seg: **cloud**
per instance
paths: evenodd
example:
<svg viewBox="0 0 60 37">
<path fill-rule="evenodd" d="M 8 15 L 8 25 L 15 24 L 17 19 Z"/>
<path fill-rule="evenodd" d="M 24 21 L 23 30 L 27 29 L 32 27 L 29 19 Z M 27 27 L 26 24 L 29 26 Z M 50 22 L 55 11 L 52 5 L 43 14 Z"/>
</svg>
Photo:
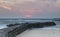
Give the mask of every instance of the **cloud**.
<svg viewBox="0 0 60 37">
<path fill-rule="evenodd" d="M 5 3 L 6 4 L 2 3 L 0 3 L 4 5 L 2 6 L 0 4 L 0 7 L 2 7 L 6 9 L 9 10 L 11 10 L 11 14 L 16 16 L 23 16 L 26 17 L 24 16 L 29 17 L 38 17 L 36 16 L 40 17 L 44 17 L 43 16 L 47 17 L 51 17 L 52 14 L 52 17 L 56 16 L 60 17 L 58 15 L 60 12 L 60 0 L 8 0 L 8 2 L 4 1 Z M 8 3 L 9 2 L 11 3 Z M 5 10 L 5 12 L 6 12 L 6 11 Z M 13 14 L 12 13 L 13 11 Z"/>
<path fill-rule="evenodd" d="M 8 6 L 2 5 L 0 5 L 0 7 L 4 8 L 8 10 L 11 10 L 12 8 Z"/>
</svg>

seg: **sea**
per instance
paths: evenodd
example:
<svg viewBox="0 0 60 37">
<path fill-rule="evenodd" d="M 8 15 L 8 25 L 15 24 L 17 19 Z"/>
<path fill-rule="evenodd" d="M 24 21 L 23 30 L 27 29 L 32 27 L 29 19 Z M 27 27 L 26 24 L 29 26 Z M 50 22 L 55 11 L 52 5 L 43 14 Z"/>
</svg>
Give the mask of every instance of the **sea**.
<svg viewBox="0 0 60 37">
<path fill-rule="evenodd" d="M 56 21 L 50 20 L 24 20 L 18 19 L 20 20 L 8 19 L 10 20 L 4 19 L 4 20 L 0 20 L 0 29 L 7 28 L 8 28 L 7 25 L 17 23 L 24 23 L 29 22 L 30 23 L 41 22 L 55 22 L 56 24 L 56 26 L 45 27 L 41 29 L 60 29 L 60 21 Z"/>
</svg>

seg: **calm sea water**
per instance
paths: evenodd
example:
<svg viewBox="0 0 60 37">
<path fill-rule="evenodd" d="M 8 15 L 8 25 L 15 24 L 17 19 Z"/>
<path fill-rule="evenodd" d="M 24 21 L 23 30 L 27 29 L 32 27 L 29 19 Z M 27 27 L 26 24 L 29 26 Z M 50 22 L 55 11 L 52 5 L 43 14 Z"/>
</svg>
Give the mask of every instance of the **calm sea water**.
<svg viewBox="0 0 60 37">
<path fill-rule="evenodd" d="M 7 28 L 7 26 L 6 25 L 14 23 L 21 23 L 28 22 L 32 23 L 37 22 L 51 22 L 53 20 L 0 20 L 0 29 Z M 56 26 L 52 26 L 43 28 L 41 29 L 60 29 L 60 21 L 54 21 L 57 25 Z"/>
</svg>

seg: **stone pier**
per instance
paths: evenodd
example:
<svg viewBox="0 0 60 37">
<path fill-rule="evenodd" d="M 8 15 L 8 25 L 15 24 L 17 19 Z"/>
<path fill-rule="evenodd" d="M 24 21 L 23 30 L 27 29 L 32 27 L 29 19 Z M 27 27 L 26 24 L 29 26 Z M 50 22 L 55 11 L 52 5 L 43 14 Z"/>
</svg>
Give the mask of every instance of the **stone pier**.
<svg viewBox="0 0 60 37">
<path fill-rule="evenodd" d="M 15 37 L 19 34 L 23 32 L 28 29 L 33 28 L 40 28 L 50 26 L 52 26 L 57 25 L 53 22 L 46 22 L 42 23 L 38 22 L 40 23 L 26 23 L 18 24 L 20 23 L 12 24 L 7 25 L 8 27 L 9 28 L 1 29 L 0 30 L 0 37 Z"/>
</svg>

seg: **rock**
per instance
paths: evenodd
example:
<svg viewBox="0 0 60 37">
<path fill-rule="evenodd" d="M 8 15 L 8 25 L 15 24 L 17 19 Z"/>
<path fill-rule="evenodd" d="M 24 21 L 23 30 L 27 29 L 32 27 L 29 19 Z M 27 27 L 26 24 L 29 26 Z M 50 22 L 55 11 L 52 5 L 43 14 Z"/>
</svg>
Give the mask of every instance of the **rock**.
<svg viewBox="0 0 60 37">
<path fill-rule="evenodd" d="M 9 27 L 13 26 L 20 25 L 20 23 L 14 23 L 16 24 L 12 24 L 6 25 Z"/>
<path fill-rule="evenodd" d="M 38 22 L 36 23 L 32 23 L 31 22 L 30 27 L 35 28 L 40 28 L 50 26 L 52 26 L 57 25 L 53 22 L 41 22 L 43 23 Z"/>
</svg>

